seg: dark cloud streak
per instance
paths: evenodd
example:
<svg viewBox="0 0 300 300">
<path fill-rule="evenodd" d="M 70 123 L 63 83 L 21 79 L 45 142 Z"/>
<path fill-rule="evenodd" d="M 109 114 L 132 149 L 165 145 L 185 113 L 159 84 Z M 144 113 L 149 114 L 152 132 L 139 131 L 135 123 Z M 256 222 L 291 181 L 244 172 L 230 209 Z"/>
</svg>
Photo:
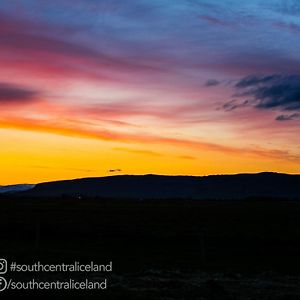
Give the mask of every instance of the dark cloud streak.
<svg viewBox="0 0 300 300">
<path fill-rule="evenodd" d="M 12 84 L 6 83 L 1 83 L 0 81 L 0 103 L 13 103 L 11 102 L 20 103 L 25 103 L 33 101 L 37 97 L 38 93 L 37 91 L 25 88 L 20 87 Z"/>
<path fill-rule="evenodd" d="M 257 109 L 285 111 L 295 112 L 289 115 L 280 115 L 275 119 L 279 121 L 294 120 L 299 118 L 299 114 L 296 112 L 300 110 L 300 75 L 285 75 L 273 74 L 275 75 L 263 76 L 248 76 L 242 79 L 235 84 L 236 93 L 233 95 L 235 99 L 227 102 L 223 106 L 224 111 L 229 111 L 244 107 L 254 107 Z"/>
<path fill-rule="evenodd" d="M 205 86 L 209 87 L 214 86 L 216 86 L 220 84 L 220 82 L 218 80 L 214 79 L 210 79 L 206 81 Z"/>
<path fill-rule="evenodd" d="M 118 172 L 122 172 L 122 169 L 112 169 L 108 170 L 110 173 Z"/>
<path fill-rule="evenodd" d="M 276 120 L 279 121 L 287 121 L 300 120 L 300 113 L 295 113 L 291 114 L 283 114 L 276 117 Z"/>
</svg>

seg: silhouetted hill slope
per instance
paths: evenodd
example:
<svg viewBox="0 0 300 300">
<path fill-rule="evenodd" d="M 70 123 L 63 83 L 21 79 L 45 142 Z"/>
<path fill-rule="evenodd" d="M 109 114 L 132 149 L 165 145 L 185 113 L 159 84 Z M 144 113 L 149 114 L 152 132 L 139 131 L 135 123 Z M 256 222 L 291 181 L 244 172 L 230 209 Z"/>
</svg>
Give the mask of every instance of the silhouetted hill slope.
<svg viewBox="0 0 300 300">
<path fill-rule="evenodd" d="M 239 199 L 249 197 L 277 197 L 300 198 L 300 175 L 291 175 L 275 173 L 261 173 L 257 174 L 217 175 L 199 177 L 189 176 L 132 175 L 124 175 L 94 178 L 88 178 L 51 182 L 38 184 L 32 189 L 23 193 L 23 195 L 38 196 L 60 196 L 64 195 L 79 196 L 91 196 L 115 198 L 136 198 L 149 199 L 182 198 L 205 199 Z"/>
<path fill-rule="evenodd" d="M 30 184 L 18 184 L 14 185 L 0 186 L 0 194 L 3 193 L 11 193 L 25 191 L 33 188 L 36 185 Z"/>
</svg>

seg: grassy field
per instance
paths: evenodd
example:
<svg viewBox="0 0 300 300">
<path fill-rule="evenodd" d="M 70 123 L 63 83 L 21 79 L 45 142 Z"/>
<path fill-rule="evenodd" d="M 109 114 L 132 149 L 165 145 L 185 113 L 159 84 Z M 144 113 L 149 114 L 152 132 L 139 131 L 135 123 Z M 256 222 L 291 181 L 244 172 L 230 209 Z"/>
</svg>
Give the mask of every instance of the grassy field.
<svg viewBox="0 0 300 300">
<path fill-rule="evenodd" d="M 148 201 L 88 199 L 18 199 L 2 197 L 0 204 L 0 222 L 1 256 L 17 263 L 32 263 L 39 261 L 46 263 L 66 263 L 75 261 L 105 263 L 113 260 L 113 272 L 109 276 L 108 291 L 88 296 L 104 299 L 123 299 L 126 294 L 131 299 L 299 299 L 300 295 L 299 283 L 300 273 L 300 202 L 283 200 L 278 201 L 254 199 L 243 201 Z M 51 274 L 55 276 L 70 277 L 69 274 Z M 94 278 L 96 274 L 85 274 L 85 277 Z M 31 275 L 16 274 L 21 278 Z M 50 274 L 40 274 L 41 278 Z"/>
</svg>

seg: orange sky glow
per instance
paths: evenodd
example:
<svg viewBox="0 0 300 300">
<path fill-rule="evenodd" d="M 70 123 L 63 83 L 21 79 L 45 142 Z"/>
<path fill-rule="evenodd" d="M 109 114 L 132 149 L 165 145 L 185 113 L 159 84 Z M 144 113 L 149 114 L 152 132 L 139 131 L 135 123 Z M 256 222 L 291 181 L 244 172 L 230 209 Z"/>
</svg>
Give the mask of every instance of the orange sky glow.
<svg viewBox="0 0 300 300">
<path fill-rule="evenodd" d="M 300 145 L 299 138 L 300 112 L 299 96 L 300 76 L 296 71 L 300 61 L 294 54 L 300 44 L 295 42 L 292 50 L 289 44 L 296 33 L 283 26 L 274 26 L 279 15 L 262 10 L 257 15 L 254 4 L 248 7 L 241 6 L 234 15 L 220 3 L 215 5 L 223 11 L 222 20 L 213 15 L 216 10 L 209 6 L 195 7 L 188 1 L 177 1 L 161 4 L 157 1 L 122 2 L 108 1 L 108 6 L 91 6 L 79 0 L 49 3 L 24 0 L 21 10 L 12 0 L 0 5 L 0 155 L 1 163 L 0 184 L 33 183 L 63 179 L 126 174 L 141 174 L 196 175 L 268 172 L 300 173 Z M 255 19 L 256 28 L 248 28 L 239 14 L 244 10 Z M 277 48 L 270 42 L 275 33 L 278 37 Z M 292 17 L 287 15 L 286 22 L 292 22 Z M 177 19 L 186 20 L 178 24 Z"/>
</svg>

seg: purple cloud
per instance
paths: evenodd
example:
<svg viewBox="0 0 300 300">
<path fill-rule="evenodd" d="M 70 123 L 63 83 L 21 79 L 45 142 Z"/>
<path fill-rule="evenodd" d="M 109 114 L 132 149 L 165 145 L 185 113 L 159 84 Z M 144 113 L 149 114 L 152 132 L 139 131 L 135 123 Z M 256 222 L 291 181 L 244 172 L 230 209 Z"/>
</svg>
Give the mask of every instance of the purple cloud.
<svg viewBox="0 0 300 300">
<path fill-rule="evenodd" d="M 0 103 L 25 103 L 30 102 L 36 99 L 38 92 L 34 90 L 29 89 L 20 87 L 12 84 L 6 83 L 1 83 L 0 81 Z"/>
</svg>

